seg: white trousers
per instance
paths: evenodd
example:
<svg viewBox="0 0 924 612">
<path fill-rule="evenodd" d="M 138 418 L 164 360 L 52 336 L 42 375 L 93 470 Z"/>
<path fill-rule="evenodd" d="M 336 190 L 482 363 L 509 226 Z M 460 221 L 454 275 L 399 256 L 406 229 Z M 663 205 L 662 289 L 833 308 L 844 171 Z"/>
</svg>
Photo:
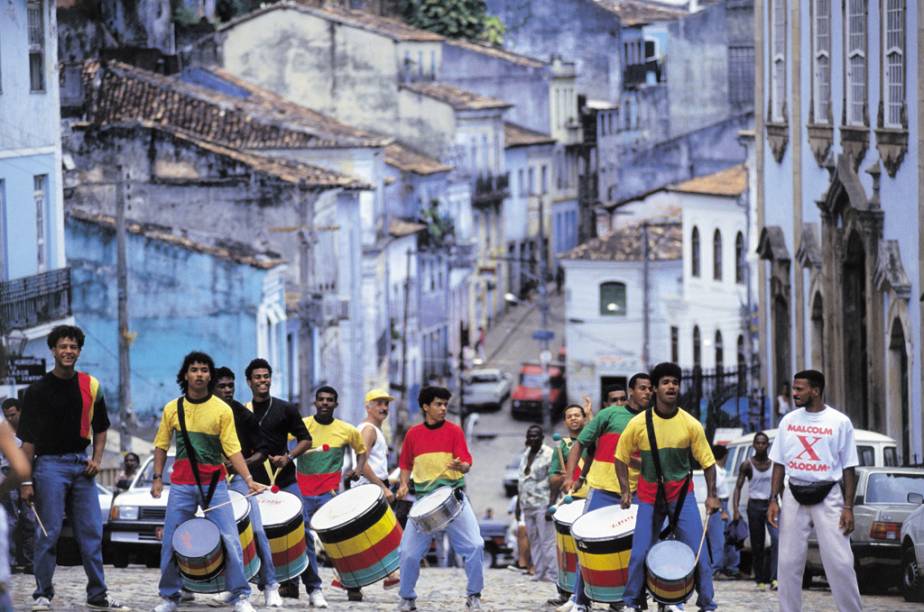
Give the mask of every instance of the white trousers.
<svg viewBox="0 0 924 612">
<path fill-rule="evenodd" d="M 557 563 L 554 522 L 546 519 L 546 510 L 544 509 L 522 511 L 526 525 L 531 557 L 536 579 L 553 582 L 557 582 Z"/>
<path fill-rule="evenodd" d="M 778 569 L 778 585 L 781 612 L 802 612 L 802 581 L 808 546 L 808 541 L 813 524 L 825 573 L 832 591 L 835 606 L 839 612 L 860 612 L 862 608 L 849 538 L 838 527 L 843 504 L 843 497 L 839 486 L 835 485 L 821 503 L 811 506 L 803 506 L 797 502 L 788 488 L 784 492 L 780 519 Z"/>
</svg>

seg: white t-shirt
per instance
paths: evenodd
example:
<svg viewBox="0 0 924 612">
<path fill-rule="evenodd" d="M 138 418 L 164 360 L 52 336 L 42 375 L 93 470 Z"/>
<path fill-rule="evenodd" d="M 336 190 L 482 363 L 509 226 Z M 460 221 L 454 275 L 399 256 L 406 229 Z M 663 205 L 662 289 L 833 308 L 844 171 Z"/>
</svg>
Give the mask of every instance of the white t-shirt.
<svg viewBox="0 0 924 612">
<path fill-rule="evenodd" d="M 715 464 L 716 476 L 716 491 L 718 499 L 725 499 L 729 498 L 729 488 L 726 481 L 727 473 L 726 469 L 717 463 Z"/>
<path fill-rule="evenodd" d="M 781 419 L 776 439 L 770 448 L 769 457 L 773 462 L 784 466 L 788 476 L 798 482 L 813 482 L 836 481 L 841 479 L 843 469 L 859 465 L 852 423 L 846 415 L 827 405 L 823 411 L 814 413 L 802 408 L 789 412 Z"/>
</svg>

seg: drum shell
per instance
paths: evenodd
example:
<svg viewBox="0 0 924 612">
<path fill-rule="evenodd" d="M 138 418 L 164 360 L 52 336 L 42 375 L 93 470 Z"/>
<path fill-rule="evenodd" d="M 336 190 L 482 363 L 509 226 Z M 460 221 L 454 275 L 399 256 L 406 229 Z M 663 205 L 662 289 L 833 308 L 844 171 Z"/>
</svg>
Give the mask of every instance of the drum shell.
<svg viewBox="0 0 924 612">
<path fill-rule="evenodd" d="M 574 539 L 585 592 L 588 598 L 594 601 L 606 603 L 613 603 L 622 601 L 625 587 L 628 581 L 628 573 L 634 529 L 624 533 L 615 533 L 610 536 L 598 533 L 591 537 L 583 537 L 574 528 L 581 519 L 578 519 L 572 526 L 572 535 Z M 581 517 L 582 519 L 592 513 L 587 513 Z"/>
<path fill-rule="evenodd" d="M 425 533 L 432 533 L 443 530 L 462 510 L 464 503 L 463 499 L 459 496 L 453 490 L 452 494 L 447 495 L 443 501 L 436 507 L 426 513 L 415 515 L 413 506 L 409 514 L 409 519 L 414 521 L 418 529 Z M 450 487 L 440 487 L 429 494 L 428 496 L 436 494 L 442 490 L 448 489 Z M 420 499 L 425 499 L 426 496 Z"/>
<path fill-rule="evenodd" d="M 558 568 L 557 586 L 564 592 L 573 593 L 575 584 L 578 558 L 576 545 L 571 532 L 572 521 L 566 521 L 560 520 L 558 511 L 553 517 L 556 534 L 556 553 Z M 580 504 L 580 508 L 584 508 L 584 499 L 576 500 L 571 504 Z M 578 516 L 582 510 L 577 510 Z"/>
<path fill-rule="evenodd" d="M 696 567 L 695 558 L 687 545 L 675 540 L 657 542 L 649 551 L 645 559 L 646 571 L 646 584 L 654 599 L 659 602 L 670 605 L 681 603 L 686 601 L 692 593 L 695 585 L 695 571 Z M 656 549 L 660 550 L 668 546 L 677 546 L 678 544 L 683 545 L 689 553 L 688 570 L 681 578 L 671 579 L 658 574 L 659 570 L 655 560 L 658 556 Z M 679 561 L 680 556 L 672 553 L 671 557 L 674 564 Z"/>
<path fill-rule="evenodd" d="M 175 531 L 171 544 L 180 575 L 184 583 L 208 584 L 221 574 L 224 568 L 224 549 L 219 530 L 206 519 L 200 518 L 193 518 L 180 524 Z M 196 543 L 205 543 L 204 553 L 194 554 L 188 550 L 183 541 L 186 538 L 192 539 L 192 534 L 196 534 Z"/>
<path fill-rule="evenodd" d="M 238 519 L 236 524 L 243 557 L 243 572 L 246 580 L 250 580 L 257 576 L 262 563 L 256 552 L 256 544 L 250 515 L 251 507 L 248 500 L 246 513 Z M 193 592 L 204 593 L 218 593 L 228 590 L 225 580 L 225 563 L 222 563 L 221 570 L 207 579 L 200 576 L 195 577 L 181 571 L 184 587 Z"/>
<path fill-rule="evenodd" d="M 319 529 L 312 525 L 337 572 L 343 585 L 348 588 L 359 588 L 379 581 L 398 569 L 400 562 L 399 550 L 403 532 L 392 509 L 383 494 L 379 494 L 372 506 L 361 511 L 359 515 L 331 528 Z M 338 497 L 350 495 L 351 490 L 343 493 Z M 369 488 L 376 485 L 362 485 Z"/>
<path fill-rule="evenodd" d="M 295 498 L 297 503 L 291 504 L 291 510 L 279 520 L 275 520 L 266 513 L 261 512 L 264 530 L 269 543 L 276 574 L 276 580 L 281 583 L 301 575 L 309 565 L 306 550 L 306 532 L 303 518 L 302 501 L 294 495 L 284 491 L 280 491 L 276 493 L 264 493 L 257 497 L 258 505 L 284 501 L 288 497 Z"/>
</svg>

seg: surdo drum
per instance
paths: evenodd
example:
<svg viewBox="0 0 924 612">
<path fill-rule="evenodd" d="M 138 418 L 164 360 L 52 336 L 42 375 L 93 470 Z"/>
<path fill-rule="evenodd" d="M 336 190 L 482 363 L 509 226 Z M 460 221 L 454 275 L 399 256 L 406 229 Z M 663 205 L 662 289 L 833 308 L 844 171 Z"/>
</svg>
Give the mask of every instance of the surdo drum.
<svg viewBox="0 0 924 612">
<path fill-rule="evenodd" d="M 311 519 L 311 526 L 316 532 L 340 577 L 341 583 L 348 588 L 358 588 L 377 582 L 396 570 L 400 565 L 399 548 L 403 532 L 379 485 L 365 484 L 350 489 L 336 496 L 319 508 Z"/>
<path fill-rule="evenodd" d="M 274 493 L 268 491 L 256 496 L 265 533 L 269 542 L 276 574 L 276 580 L 281 583 L 301 575 L 309 565 L 306 551 L 306 539 L 302 500 L 295 495 L 285 491 L 278 491 Z"/>
<path fill-rule="evenodd" d="M 442 486 L 415 502 L 409 512 L 408 517 L 415 522 L 419 530 L 425 533 L 431 533 L 442 530 L 461 512 L 464 504 L 464 493 L 459 489 L 454 489 L 448 486 Z"/>
<path fill-rule="evenodd" d="M 574 539 L 571 534 L 572 523 L 584 513 L 585 499 L 577 499 L 570 503 L 560 505 L 553 516 L 556 532 L 556 546 L 558 566 L 558 587 L 567 593 L 573 593 L 576 579 L 577 551 Z"/>
<path fill-rule="evenodd" d="M 581 574 L 584 581 L 585 594 L 593 601 L 612 603 L 622 601 L 624 589 L 628 579 L 628 569 L 638 506 L 633 505 L 627 510 L 615 505 L 594 510 L 579 517 L 571 526 L 571 532 L 576 545 Z"/>
<path fill-rule="evenodd" d="M 651 548 L 646 556 L 647 584 L 649 590 L 655 600 L 661 603 L 670 605 L 685 602 L 690 596 L 694 588 L 694 575 L 696 567 L 696 560 L 693 550 L 686 544 L 677 540 L 666 540 L 657 543 Z"/>
</svg>

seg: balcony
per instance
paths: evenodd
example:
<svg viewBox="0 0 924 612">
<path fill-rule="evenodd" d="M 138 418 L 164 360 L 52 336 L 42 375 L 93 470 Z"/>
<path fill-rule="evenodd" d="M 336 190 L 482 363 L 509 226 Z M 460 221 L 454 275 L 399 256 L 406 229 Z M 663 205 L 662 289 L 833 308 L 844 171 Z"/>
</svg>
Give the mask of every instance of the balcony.
<svg viewBox="0 0 924 612">
<path fill-rule="evenodd" d="M 509 194 L 509 175 L 507 173 L 500 175 L 486 174 L 477 177 L 474 182 L 472 197 L 472 201 L 475 206 L 487 207 L 494 206 L 499 206 Z"/>
<path fill-rule="evenodd" d="M 623 86 L 628 89 L 633 89 L 650 82 L 657 83 L 662 82 L 662 71 L 661 64 L 656 59 L 652 59 L 642 64 L 630 64 L 625 67 L 623 73 Z M 649 80 L 649 75 L 653 76 Z"/>
<path fill-rule="evenodd" d="M 27 329 L 69 317 L 72 313 L 71 308 L 71 284 L 69 268 L 63 268 L 0 283 L 0 318 L 5 329 Z"/>
<path fill-rule="evenodd" d="M 469 269 L 474 267 L 476 260 L 476 242 L 466 244 L 457 244 L 453 245 L 450 256 L 450 269 Z"/>
</svg>

